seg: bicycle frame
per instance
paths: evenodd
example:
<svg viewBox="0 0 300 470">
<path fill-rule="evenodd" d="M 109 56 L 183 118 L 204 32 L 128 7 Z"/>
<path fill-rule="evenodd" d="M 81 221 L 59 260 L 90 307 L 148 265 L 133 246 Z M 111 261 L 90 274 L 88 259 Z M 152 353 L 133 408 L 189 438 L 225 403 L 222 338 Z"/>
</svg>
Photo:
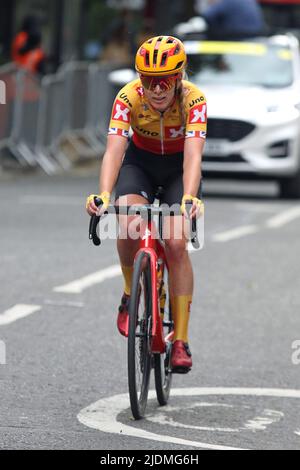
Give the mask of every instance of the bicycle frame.
<svg viewBox="0 0 300 470">
<path fill-rule="evenodd" d="M 157 274 L 158 260 L 162 259 L 164 265 L 168 267 L 167 259 L 165 254 L 165 250 L 160 238 L 155 238 L 153 233 L 156 233 L 156 225 L 152 220 L 148 220 L 147 224 L 140 242 L 140 248 L 136 255 L 136 259 L 141 252 L 145 252 L 149 255 L 151 270 L 151 282 L 153 287 L 152 292 L 152 352 L 161 354 L 165 352 L 166 348 L 166 341 L 163 335 L 163 322 L 161 318 L 158 306 L 159 302 L 157 286 Z"/>
</svg>

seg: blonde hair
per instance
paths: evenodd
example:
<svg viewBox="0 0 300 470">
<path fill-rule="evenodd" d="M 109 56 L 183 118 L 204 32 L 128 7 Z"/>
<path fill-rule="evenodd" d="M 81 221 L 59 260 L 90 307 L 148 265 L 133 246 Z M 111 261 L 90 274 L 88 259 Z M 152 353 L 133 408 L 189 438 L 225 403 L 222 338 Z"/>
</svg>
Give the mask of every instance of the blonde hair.
<svg viewBox="0 0 300 470">
<path fill-rule="evenodd" d="M 186 123 L 187 114 L 186 113 L 186 100 L 183 86 L 182 79 L 177 89 L 177 95 L 179 102 L 179 111 L 182 125 L 185 127 Z"/>
</svg>

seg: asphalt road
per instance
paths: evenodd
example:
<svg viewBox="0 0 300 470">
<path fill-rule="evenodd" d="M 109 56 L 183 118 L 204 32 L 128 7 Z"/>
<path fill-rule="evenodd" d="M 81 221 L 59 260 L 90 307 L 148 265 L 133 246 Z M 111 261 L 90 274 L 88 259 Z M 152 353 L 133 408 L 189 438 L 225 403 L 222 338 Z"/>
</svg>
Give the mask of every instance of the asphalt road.
<svg viewBox="0 0 300 470">
<path fill-rule="evenodd" d="M 300 449 L 300 356 L 295 341 L 300 339 L 300 203 L 278 200 L 274 184 L 258 183 L 206 182 L 205 249 L 192 255 L 196 279 L 196 289 L 191 320 L 190 341 L 194 362 L 193 371 L 186 376 L 175 376 L 173 383 L 174 393 L 167 408 L 158 408 L 155 400 L 150 400 L 146 419 L 136 423 L 131 418 L 127 395 L 126 340 L 119 336 L 116 327 L 116 312 L 122 290 L 122 278 L 116 274 L 87 288 L 81 281 L 82 290 L 78 293 L 59 292 L 54 289 L 118 264 L 115 241 L 106 241 L 101 248 L 93 247 L 87 237 L 88 218 L 84 210 L 85 197 L 97 189 L 97 176 L 72 176 L 66 177 L 29 176 L 0 182 L 0 189 L 0 283 L 1 287 L 0 306 L 0 449 L 93 449 L 190 450 L 217 446 L 253 449 Z"/>
</svg>

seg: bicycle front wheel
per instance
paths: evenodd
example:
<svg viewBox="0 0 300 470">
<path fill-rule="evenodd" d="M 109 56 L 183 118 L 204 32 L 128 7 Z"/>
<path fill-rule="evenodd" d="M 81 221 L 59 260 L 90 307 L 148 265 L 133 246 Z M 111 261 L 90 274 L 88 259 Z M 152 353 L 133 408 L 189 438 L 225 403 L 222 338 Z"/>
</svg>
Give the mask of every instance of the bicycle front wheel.
<svg viewBox="0 0 300 470">
<path fill-rule="evenodd" d="M 172 344 L 172 340 L 170 337 L 166 342 L 166 351 L 162 354 L 154 354 L 154 365 L 155 385 L 158 402 L 161 407 L 167 405 L 169 399 L 172 382 L 171 360 Z M 164 291 L 159 293 L 160 296 L 163 295 L 165 296 L 163 312 L 161 310 L 161 315 L 163 315 L 163 329 L 164 337 L 167 338 L 174 329 L 172 318 L 171 305 L 169 293 L 169 280 L 167 267 L 164 265 L 164 276 L 161 288 Z"/>
<path fill-rule="evenodd" d="M 146 252 L 141 252 L 136 261 L 133 274 L 131 294 L 129 308 L 129 325 L 128 348 L 128 379 L 130 402 L 133 416 L 136 420 L 143 419 L 147 403 L 150 377 L 152 356 L 151 351 L 152 315 L 152 295 L 151 270 L 149 256 Z"/>
</svg>

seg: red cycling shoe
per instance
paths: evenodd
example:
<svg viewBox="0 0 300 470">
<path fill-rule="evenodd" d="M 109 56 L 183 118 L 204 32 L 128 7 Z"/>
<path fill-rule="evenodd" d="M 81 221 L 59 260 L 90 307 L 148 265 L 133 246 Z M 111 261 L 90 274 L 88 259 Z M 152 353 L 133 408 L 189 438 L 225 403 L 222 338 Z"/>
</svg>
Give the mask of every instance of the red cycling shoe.
<svg viewBox="0 0 300 470">
<path fill-rule="evenodd" d="M 188 343 L 184 343 L 183 341 L 178 340 L 172 345 L 171 363 L 172 373 L 185 374 L 191 370 L 192 366 L 192 355 Z"/>
<path fill-rule="evenodd" d="M 124 293 L 123 298 L 122 296 L 121 304 L 119 308 L 119 311 L 117 321 L 117 326 L 119 331 L 122 336 L 128 337 L 129 319 L 129 315 L 128 311 L 129 305 L 130 296 Z"/>
</svg>

